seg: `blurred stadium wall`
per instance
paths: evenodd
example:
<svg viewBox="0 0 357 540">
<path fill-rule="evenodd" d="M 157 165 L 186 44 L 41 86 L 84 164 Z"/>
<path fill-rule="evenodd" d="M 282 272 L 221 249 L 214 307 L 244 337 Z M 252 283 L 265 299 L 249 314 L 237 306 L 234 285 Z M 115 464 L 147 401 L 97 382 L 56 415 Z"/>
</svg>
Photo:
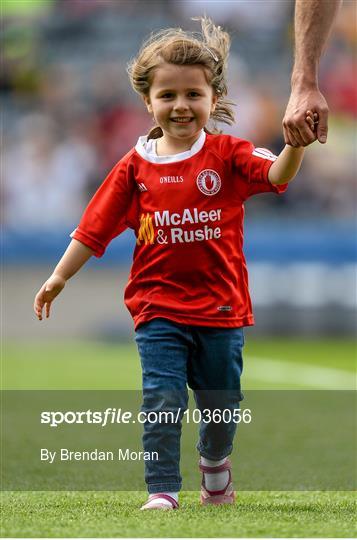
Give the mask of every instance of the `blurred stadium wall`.
<svg viewBox="0 0 357 540">
<path fill-rule="evenodd" d="M 190 17 L 207 13 L 231 32 L 232 40 L 229 74 L 230 97 L 236 102 L 236 125 L 222 130 L 279 153 L 283 145 L 281 122 L 289 94 L 289 79 L 292 57 L 293 1 L 269 0 L 263 3 L 258 1 L 138 0 L 2 0 L 3 63 L 0 89 L 3 108 L 2 192 L 3 334 L 5 339 L 41 339 L 89 336 L 97 338 L 124 339 L 132 334 L 132 324 L 122 299 L 134 244 L 133 233 L 128 231 L 112 243 L 103 259 L 93 261 L 66 285 L 66 291 L 53 305 L 53 319 L 39 325 L 32 313 L 32 298 L 64 250 L 86 204 L 109 170 L 149 127 L 151 122 L 139 99 L 130 88 L 126 73 L 126 64 L 137 51 L 142 41 L 151 31 L 170 26 L 199 30 Z M 250 271 L 250 282 L 256 318 L 255 335 L 353 335 L 356 327 L 356 280 L 357 258 L 356 221 L 356 126 L 357 103 L 356 88 L 356 2 L 345 0 L 320 68 L 320 86 L 330 105 L 330 127 L 328 143 L 323 146 L 316 143 L 308 148 L 301 172 L 284 197 L 258 196 L 246 204 L 245 249 Z"/>
</svg>

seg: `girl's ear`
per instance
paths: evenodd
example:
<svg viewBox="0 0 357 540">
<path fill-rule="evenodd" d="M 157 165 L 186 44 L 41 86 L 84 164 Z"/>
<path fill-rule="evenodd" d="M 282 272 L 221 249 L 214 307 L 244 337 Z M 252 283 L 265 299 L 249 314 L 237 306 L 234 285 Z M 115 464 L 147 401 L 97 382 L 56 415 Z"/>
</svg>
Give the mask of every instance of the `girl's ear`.
<svg viewBox="0 0 357 540">
<path fill-rule="evenodd" d="M 150 113 L 154 112 L 152 110 L 152 106 L 150 102 L 150 100 L 148 96 L 143 96 L 143 99 L 147 108 L 148 112 Z"/>
<path fill-rule="evenodd" d="M 218 99 L 218 96 L 217 95 L 213 95 L 212 100 L 211 111 L 211 115 L 215 110 Z"/>
</svg>

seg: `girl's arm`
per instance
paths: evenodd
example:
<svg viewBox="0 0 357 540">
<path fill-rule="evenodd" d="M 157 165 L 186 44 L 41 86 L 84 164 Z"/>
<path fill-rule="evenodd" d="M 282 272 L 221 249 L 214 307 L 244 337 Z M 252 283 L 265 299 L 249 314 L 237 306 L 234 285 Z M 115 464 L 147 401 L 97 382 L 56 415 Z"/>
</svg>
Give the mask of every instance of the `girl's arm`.
<svg viewBox="0 0 357 540">
<path fill-rule="evenodd" d="M 288 183 L 295 177 L 300 168 L 304 153 L 304 147 L 294 147 L 286 145 L 276 160 L 269 169 L 268 178 L 271 183 L 276 185 Z"/>
<path fill-rule="evenodd" d="M 64 254 L 48 280 L 43 285 L 36 295 L 34 303 L 34 311 L 39 320 L 42 320 L 42 315 L 43 307 L 45 306 L 46 319 L 50 316 L 50 311 L 51 303 L 64 287 L 67 280 L 73 276 L 87 261 L 93 254 L 92 250 L 77 240 L 72 240 Z"/>
</svg>

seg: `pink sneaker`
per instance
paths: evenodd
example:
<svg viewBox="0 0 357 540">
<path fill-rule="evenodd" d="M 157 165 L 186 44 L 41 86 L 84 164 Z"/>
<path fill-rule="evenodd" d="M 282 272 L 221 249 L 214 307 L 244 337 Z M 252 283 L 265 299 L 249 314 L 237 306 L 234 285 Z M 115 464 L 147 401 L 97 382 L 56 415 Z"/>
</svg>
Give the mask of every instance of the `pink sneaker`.
<svg viewBox="0 0 357 540">
<path fill-rule="evenodd" d="M 158 493 L 156 494 L 151 494 L 148 499 L 146 503 L 141 507 L 141 510 L 150 510 L 154 509 L 167 510 L 175 510 L 179 508 L 179 505 L 175 499 L 168 495 L 164 493 Z M 162 502 L 153 502 L 157 499 L 163 499 L 169 502 L 169 506 Z"/>
<path fill-rule="evenodd" d="M 202 465 L 199 461 L 199 469 L 201 470 L 202 474 L 201 492 L 200 499 L 202 505 L 206 505 L 210 504 L 214 505 L 229 504 L 233 504 L 235 500 L 235 493 L 233 489 L 231 470 L 231 464 L 228 458 L 223 464 L 217 467 L 211 467 Z M 229 472 L 229 476 L 227 484 L 224 489 L 214 491 L 206 489 L 204 473 L 214 474 L 215 473 L 219 473 L 226 470 Z"/>
</svg>

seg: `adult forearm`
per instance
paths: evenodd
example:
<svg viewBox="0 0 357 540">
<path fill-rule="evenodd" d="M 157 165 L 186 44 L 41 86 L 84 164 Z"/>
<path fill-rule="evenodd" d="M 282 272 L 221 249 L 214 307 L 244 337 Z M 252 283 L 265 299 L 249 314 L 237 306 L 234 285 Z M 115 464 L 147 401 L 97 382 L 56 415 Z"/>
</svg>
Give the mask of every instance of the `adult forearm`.
<svg viewBox="0 0 357 540">
<path fill-rule="evenodd" d="M 73 239 L 69 245 L 63 256 L 57 265 L 52 275 L 54 276 L 58 276 L 66 281 L 76 274 L 80 268 L 84 265 L 93 254 L 92 250 L 77 240 Z"/>
<path fill-rule="evenodd" d="M 305 85 L 317 86 L 318 64 L 334 20 L 341 4 L 341 0 L 296 0 L 295 5 L 295 57 L 294 66 L 292 74 L 292 86 L 304 84 Z"/>
<path fill-rule="evenodd" d="M 270 168 L 268 178 L 271 183 L 277 185 L 287 183 L 295 177 L 300 168 L 304 153 L 304 148 L 300 147 L 296 148 L 288 145 L 286 145 Z"/>
</svg>

